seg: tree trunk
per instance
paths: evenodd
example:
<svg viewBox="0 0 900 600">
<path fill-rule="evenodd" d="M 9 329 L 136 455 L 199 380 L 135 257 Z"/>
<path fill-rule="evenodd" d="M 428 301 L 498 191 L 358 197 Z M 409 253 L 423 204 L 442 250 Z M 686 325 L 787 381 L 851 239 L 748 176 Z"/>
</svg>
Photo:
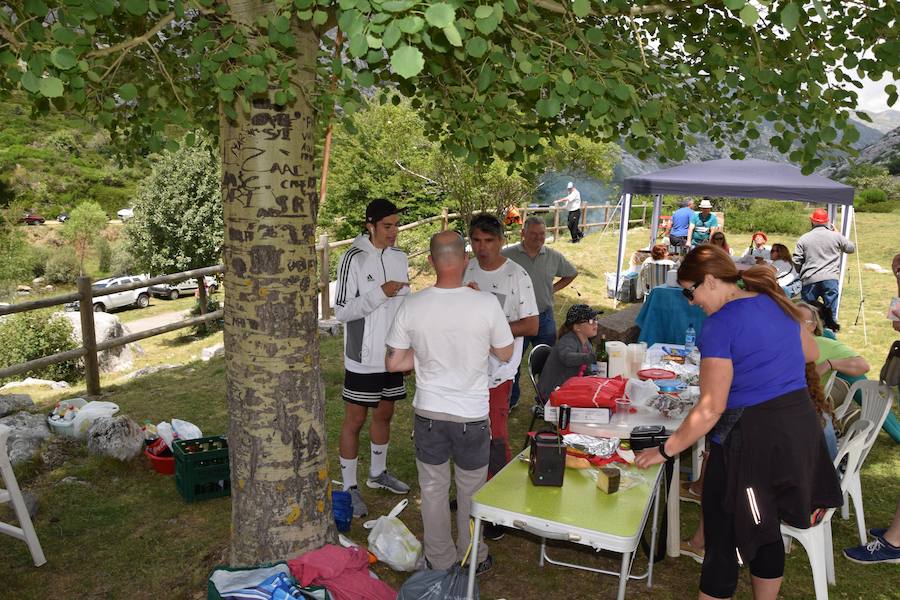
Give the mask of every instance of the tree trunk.
<svg viewBox="0 0 900 600">
<path fill-rule="evenodd" d="M 229 432 L 232 496 L 231 564 L 246 565 L 289 558 L 334 539 L 325 448 L 324 389 L 320 379 L 317 310 L 316 222 L 318 197 L 314 164 L 314 110 L 307 97 L 315 80 L 313 68 L 318 41 L 309 27 L 296 31 L 297 44 L 301 47 L 295 86 L 306 91 L 294 104 L 278 106 L 263 97 L 254 101 L 248 114 L 237 100 L 238 121 L 221 118 L 220 141 L 223 160 L 222 194 L 225 224 L 225 357 L 230 421 Z M 264 3 L 232 1 L 232 11 L 249 21 L 265 11 Z"/>
</svg>

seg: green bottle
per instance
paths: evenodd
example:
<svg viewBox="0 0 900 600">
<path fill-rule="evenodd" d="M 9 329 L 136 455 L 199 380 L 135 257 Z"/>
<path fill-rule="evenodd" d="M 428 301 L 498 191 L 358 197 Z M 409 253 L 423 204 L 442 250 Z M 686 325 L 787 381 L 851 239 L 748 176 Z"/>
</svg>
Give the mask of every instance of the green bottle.
<svg viewBox="0 0 900 600">
<path fill-rule="evenodd" d="M 609 356 L 606 347 L 606 340 L 605 335 L 603 335 L 599 344 L 596 356 L 597 360 L 598 375 L 605 378 L 608 377 L 608 372 Z"/>
</svg>

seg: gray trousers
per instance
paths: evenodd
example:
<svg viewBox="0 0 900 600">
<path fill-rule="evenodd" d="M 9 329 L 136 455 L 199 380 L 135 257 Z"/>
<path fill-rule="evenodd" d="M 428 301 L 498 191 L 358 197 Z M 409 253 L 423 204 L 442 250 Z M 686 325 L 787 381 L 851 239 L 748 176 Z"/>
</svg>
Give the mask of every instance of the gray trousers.
<svg viewBox="0 0 900 600">
<path fill-rule="evenodd" d="M 471 541 L 469 526 L 472 497 L 485 482 L 487 476 L 490 441 L 490 432 L 487 420 L 465 423 L 459 423 L 429 419 L 416 415 L 414 427 L 418 475 L 422 500 L 421 509 L 424 532 L 424 553 L 433 569 L 447 569 L 463 559 Z M 454 461 L 454 478 L 458 505 L 456 519 L 457 530 L 456 543 L 453 542 L 449 503 L 451 476 L 450 458 Z M 480 542 L 477 560 L 478 564 L 487 558 L 489 548 Z"/>
</svg>

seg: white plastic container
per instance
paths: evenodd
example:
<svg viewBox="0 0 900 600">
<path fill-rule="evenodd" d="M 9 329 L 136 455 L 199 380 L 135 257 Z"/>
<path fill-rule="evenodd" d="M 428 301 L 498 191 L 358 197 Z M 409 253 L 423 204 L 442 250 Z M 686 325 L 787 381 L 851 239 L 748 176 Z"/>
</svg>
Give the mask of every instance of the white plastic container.
<svg viewBox="0 0 900 600">
<path fill-rule="evenodd" d="M 55 434 L 71 437 L 75 437 L 74 428 L 74 419 L 70 420 L 53 420 L 49 416 L 47 420 L 50 428 Z M 80 409 L 85 406 L 87 402 L 81 398 L 73 398 L 71 399 L 63 400 L 58 403 L 62 406 L 66 406 L 65 405 L 77 407 Z"/>
<path fill-rule="evenodd" d="M 87 433 L 94 421 L 99 418 L 112 416 L 119 411 L 119 406 L 113 402 L 93 401 L 86 404 L 79 410 L 73 422 L 73 434 L 75 438 L 84 439 L 87 435 Z"/>
<path fill-rule="evenodd" d="M 624 342 L 616 341 L 606 341 L 606 347 L 609 357 L 608 377 L 611 378 L 618 376 L 618 375 L 627 376 L 627 346 Z"/>
</svg>

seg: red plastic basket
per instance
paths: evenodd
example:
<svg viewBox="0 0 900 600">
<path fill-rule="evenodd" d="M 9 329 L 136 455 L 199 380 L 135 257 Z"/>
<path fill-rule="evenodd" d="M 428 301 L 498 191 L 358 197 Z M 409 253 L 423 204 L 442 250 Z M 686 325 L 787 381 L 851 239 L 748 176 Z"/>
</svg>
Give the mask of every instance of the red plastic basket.
<svg viewBox="0 0 900 600">
<path fill-rule="evenodd" d="M 166 475 L 173 475 L 175 472 L 175 459 L 174 455 L 166 456 L 158 456 L 151 454 L 145 447 L 144 453 L 150 461 L 152 466 L 156 472 Z"/>
</svg>

